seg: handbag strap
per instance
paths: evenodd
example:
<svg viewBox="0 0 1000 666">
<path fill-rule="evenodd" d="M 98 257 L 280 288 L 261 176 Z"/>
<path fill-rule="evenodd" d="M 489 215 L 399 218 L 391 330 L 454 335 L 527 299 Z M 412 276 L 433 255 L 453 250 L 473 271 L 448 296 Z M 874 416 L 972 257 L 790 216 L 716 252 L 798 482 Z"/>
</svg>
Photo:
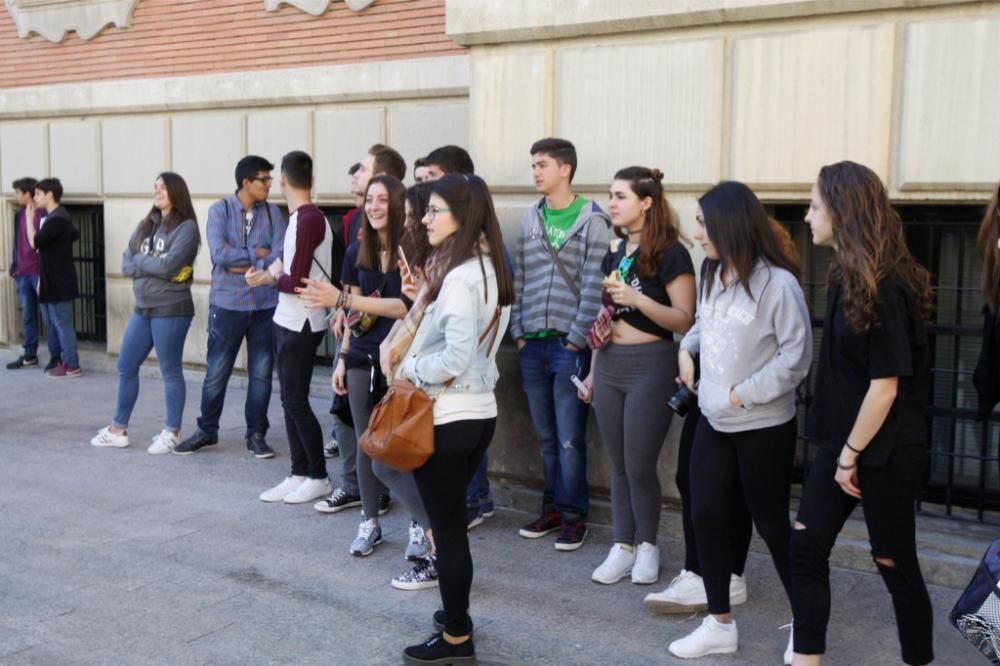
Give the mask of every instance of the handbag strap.
<svg viewBox="0 0 1000 666">
<path fill-rule="evenodd" d="M 580 290 L 571 277 L 568 270 L 563 263 L 549 242 L 548 235 L 543 222 L 541 213 L 537 213 L 537 220 L 541 233 L 541 242 L 543 246 L 549 254 L 567 286 L 574 295 L 578 301 L 581 295 Z"/>
</svg>

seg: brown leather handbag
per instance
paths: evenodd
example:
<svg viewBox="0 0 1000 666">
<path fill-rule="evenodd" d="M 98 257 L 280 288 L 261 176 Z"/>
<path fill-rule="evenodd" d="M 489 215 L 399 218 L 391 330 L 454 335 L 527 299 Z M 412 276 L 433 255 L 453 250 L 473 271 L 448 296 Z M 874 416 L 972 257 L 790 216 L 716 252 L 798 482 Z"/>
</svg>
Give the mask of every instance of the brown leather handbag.
<svg viewBox="0 0 1000 666">
<path fill-rule="evenodd" d="M 406 379 L 398 378 L 393 381 L 384 397 L 374 408 L 371 414 L 368 427 L 359 440 L 359 446 L 371 459 L 399 471 L 411 471 L 422 466 L 434 452 L 434 429 L 433 406 L 436 399 L 454 382 L 454 378 L 445 382 L 442 389 L 432 398 L 421 389 Z M 497 338 L 501 310 L 498 306 L 490 323 L 479 339 L 480 346 L 491 332 L 494 332 L 486 356 L 491 355 Z"/>
</svg>

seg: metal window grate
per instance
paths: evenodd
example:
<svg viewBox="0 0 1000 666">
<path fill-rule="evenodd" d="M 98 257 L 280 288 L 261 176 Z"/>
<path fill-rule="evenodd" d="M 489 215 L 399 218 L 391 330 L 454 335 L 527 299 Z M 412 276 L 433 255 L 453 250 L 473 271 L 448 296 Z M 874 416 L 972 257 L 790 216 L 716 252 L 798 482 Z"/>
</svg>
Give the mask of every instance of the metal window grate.
<svg viewBox="0 0 1000 666">
<path fill-rule="evenodd" d="M 78 339 L 105 343 L 107 339 L 106 306 L 106 285 L 104 239 L 104 226 L 103 205 L 65 205 L 73 221 L 80 233 L 80 238 L 73 244 L 73 257 L 80 295 L 74 302 L 74 322 Z"/>
<path fill-rule="evenodd" d="M 959 205 L 899 205 L 908 245 L 916 258 L 932 272 L 936 296 L 935 318 L 928 326 L 931 348 L 931 399 L 927 411 L 930 436 L 931 463 L 921 501 L 943 505 L 946 514 L 953 515 L 954 506 L 975 509 L 978 521 L 985 521 L 985 512 L 1000 510 L 1000 458 L 996 449 L 1000 432 L 1000 412 L 994 412 L 986 424 L 974 423 L 977 400 L 971 381 L 981 342 L 981 296 L 979 286 L 982 265 L 976 246 L 976 236 L 983 212 L 981 206 Z M 803 288 L 812 318 L 815 350 L 819 348 L 826 302 L 826 275 L 833 250 L 813 246 L 809 227 L 803 220 L 807 206 L 796 204 L 777 204 L 769 207 L 775 218 L 787 227 L 798 249 L 803 273 Z M 814 371 L 800 389 L 799 424 L 800 442 L 796 455 L 796 475 L 800 480 L 816 445 L 805 436 L 806 417 L 813 397 Z"/>
</svg>

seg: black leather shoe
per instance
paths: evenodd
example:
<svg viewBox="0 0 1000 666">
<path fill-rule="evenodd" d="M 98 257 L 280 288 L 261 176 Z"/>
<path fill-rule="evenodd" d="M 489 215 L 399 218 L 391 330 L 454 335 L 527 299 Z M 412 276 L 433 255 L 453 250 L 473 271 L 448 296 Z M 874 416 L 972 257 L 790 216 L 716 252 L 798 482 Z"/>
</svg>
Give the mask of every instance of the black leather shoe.
<svg viewBox="0 0 1000 666">
<path fill-rule="evenodd" d="M 173 449 L 173 453 L 180 455 L 189 455 L 207 446 L 215 445 L 218 441 L 218 437 L 212 437 L 200 430 L 196 430 L 194 434 L 180 443 Z"/>
<path fill-rule="evenodd" d="M 251 452 L 259 459 L 267 459 L 275 457 L 275 453 L 268 445 L 262 433 L 255 433 L 246 440 L 247 449 Z"/>
</svg>

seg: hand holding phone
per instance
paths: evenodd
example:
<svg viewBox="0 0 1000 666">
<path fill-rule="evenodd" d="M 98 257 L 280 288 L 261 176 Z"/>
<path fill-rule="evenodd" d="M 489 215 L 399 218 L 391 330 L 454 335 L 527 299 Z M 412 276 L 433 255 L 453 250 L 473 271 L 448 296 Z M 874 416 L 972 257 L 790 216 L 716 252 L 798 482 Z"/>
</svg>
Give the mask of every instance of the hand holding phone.
<svg viewBox="0 0 1000 666">
<path fill-rule="evenodd" d="M 406 275 L 403 276 L 405 280 L 408 276 L 412 282 L 412 272 L 402 247 L 398 245 L 397 250 L 397 254 L 400 262 L 402 262 L 402 266 L 405 270 Z"/>
</svg>

